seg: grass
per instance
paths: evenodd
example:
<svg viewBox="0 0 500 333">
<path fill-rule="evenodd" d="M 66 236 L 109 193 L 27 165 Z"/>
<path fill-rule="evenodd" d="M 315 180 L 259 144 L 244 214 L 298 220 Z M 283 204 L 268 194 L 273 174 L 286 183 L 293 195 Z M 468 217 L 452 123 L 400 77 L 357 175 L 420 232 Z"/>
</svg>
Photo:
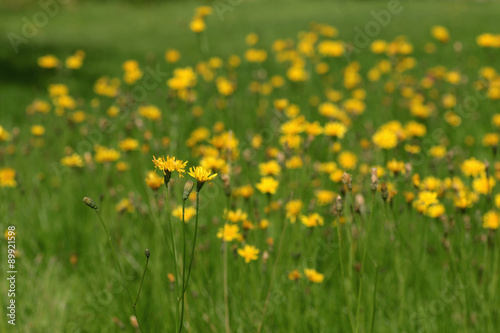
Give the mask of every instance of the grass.
<svg viewBox="0 0 500 333">
<path fill-rule="evenodd" d="M 202 125 L 211 131 L 218 120 L 239 139 L 240 157 L 232 162 L 231 188 L 259 183 L 258 164 L 270 159 L 264 148 L 252 149 L 251 138 L 259 133 L 266 137 L 265 146 L 276 147 L 288 158 L 290 153 L 279 144 L 279 125 L 288 119 L 281 113 L 273 113 L 272 101 L 283 97 L 299 105 L 307 121 L 327 122 L 308 102 L 312 95 L 325 102 L 324 89 L 330 84 L 316 75 L 304 84 L 291 84 L 259 98 L 249 93 L 247 88 L 256 75 L 285 75 L 285 66 L 276 62 L 269 46 L 278 38 L 297 38 L 297 32 L 308 30 L 312 21 L 336 26 L 343 41 L 353 41 L 357 27 L 363 29 L 373 18 L 371 12 L 388 8 L 386 1 L 289 1 L 244 1 L 221 18 L 215 13 L 207 18 L 208 57 L 244 56 L 246 35 L 254 31 L 261 37 L 257 46 L 268 50 L 268 59 L 262 66 L 243 62 L 237 72 L 238 88 L 223 111 L 216 106 L 220 97 L 214 85 L 199 78 L 197 105 L 204 107 L 203 117 L 194 117 L 188 103 L 166 101 L 165 78 L 157 88 L 148 91 L 143 101 L 160 106 L 163 116 L 160 124 L 141 118 L 134 110 L 126 117 L 108 118 L 104 112 L 115 100 L 94 94 L 93 83 L 103 75 L 122 77 L 122 62 L 135 58 L 143 69 L 150 67 L 171 74 L 175 67 L 193 66 L 202 59 L 195 36 L 188 27 L 197 2 L 175 2 L 135 5 L 116 2 L 68 3 L 16 55 L 5 36 L 10 32 L 21 33 L 22 17 L 31 17 L 41 9 L 36 5 L 1 5 L 0 98 L 2 107 L 0 125 L 13 133 L 20 131 L 11 142 L 16 153 L 6 153 L 9 143 L 0 142 L 0 168 L 9 167 L 17 170 L 17 188 L 0 188 L 0 230 L 16 225 L 18 278 L 16 287 L 17 323 L 23 332 L 118 331 L 134 331 L 129 319 L 133 311 L 98 218 L 80 201 L 85 195 L 94 198 L 107 225 L 134 300 L 144 272 L 144 249 L 152 250 L 136 311 L 144 332 L 172 331 L 176 322 L 176 292 L 166 273 L 175 273 L 167 215 L 181 203 L 184 179 L 172 176 L 168 212 L 165 207 L 165 186 L 154 192 L 143 182 L 147 171 L 153 169 L 152 155 L 174 155 L 196 166 L 201 157 L 184 144 L 194 129 Z M 472 112 L 463 115 L 461 126 L 454 128 L 444 121 L 441 115 L 417 120 L 427 126 L 427 136 L 414 142 L 422 147 L 422 153 L 412 157 L 401 146 L 385 154 L 377 149 L 361 150 L 360 138 L 370 139 L 375 130 L 392 119 L 405 123 L 416 118 L 409 114 L 405 98 L 384 91 L 382 82 L 368 82 L 365 72 L 386 56 L 374 56 L 366 48 L 353 58 L 361 64 L 367 109 L 354 120 L 342 142 L 342 151 L 352 151 L 360 158 L 356 169 L 346 170 L 353 175 L 354 191 L 364 196 L 365 210 L 353 219 L 350 194 L 344 195 L 343 212 L 346 223 L 337 228 L 330 204 L 320 206 L 314 192 L 320 188 L 342 193 L 342 182 L 332 182 L 327 174 L 319 172 L 313 162 L 339 161 L 327 137 L 320 136 L 300 155 L 306 159 L 302 170 L 282 169 L 278 191 L 270 200 L 280 207 L 267 213 L 268 199 L 256 189 L 252 199 L 226 198 L 221 178 L 201 190 L 198 238 L 185 304 L 184 327 L 186 331 L 230 331 L 295 332 L 386 332 L 494 332 L 499 323 L 498 233 L 482 228 L 482 216 L 495 207 L 483 194 L 464 214 L 454 207 L 450 188 L 438 196 L 447 208 L 442 219 L 429 218 L 406 204 L 403 191 L 417 192 L 409 177 L 389 175 L 379 180 L 393 183 L 399 193 L 387 204 L 376 191 L 371 206 L 370 176 L 362 172 L 360 164 L 384 166 L 390 158 L 413 163 L 413 173 L 445 179 L 450 176 L 449 164 L 467 187 L 473 180 L 461 174 L 459 166 L 466 158 L 488 159 L 492 164 L 498 157 L 480 143 L 484 134 L 496 131 L 490 120 L 498 111 L 498 101 L 482 98 Z M 454 87 L 439 81 L 438 94 L 453 93 L 460 103 L 475 93 L 472 87 L 480 67 L 495 65 L 496 50 L 480 49 L 474 39 L 483 32 L 496 32 L 499 3 L 401 1 L 402 11 L 374 38 L 389 40 L 404 34 L 413 45 L 417 66 L 406 73 L 418 82 L 431 66 L 444 65 L 449 70 L 458 69 L 468 81 Z M 114 165 L 88 164 L 83 168 L 69 169 L 58 163 L 69 147 L 82 155 L 98 144 L 116 148 L 124 137 L 134 137 L 150 149 L 122 153 L 121 161 L 128 163 L 129 169 L 119 173 Z M 64 82 L 87 115 L 87 121 L 77 125 L 53 114 L 26 115 L 26 107 L 37 98 L 48 100 L 47 85 Z M 224 208 L 242 209 L 256 226 L 264 216 L 270 221 L 270 228 L 245 231 L 246 243 L 260 248 L 259 259 L 246 264 L 236 251 L 244 245 L 236 241 L 223 243 L 216 235 L 225 222 Z M 51 53 L 63 59 L 79 48 L 87 52 L 83 68 L 73 72 L 38 68 L 36 58 Z M 319 213 L 325 221 L 322 227 L 307 228 L 299 222 L 291 224 L 284 209 L 290 198 L 303 200 L 302 214 Z M 450 29 L 451 41 L 431 56 L 424 52 L 424 44 L 431 41 L 430 28 L 438 23 Z M 349 97 L 341 72 L 348 63 L 344 57 L 329 60 L 334 87 Z M 451 163 L 431 159 L 425 152 L 439 143 L 456 153 Z M 163 58 L 166 48 L 179 49 L 183 56 L 178 64 L 168 65 Z M 325 275 L 322 283 L 314 284 L 304 277 L 305 268 L 313 268 Z M 43 147 L 28 131 L 32 124 L 44 125 Z M 134 211 L 118 213 L 114 206 L 124 197 L 131 200 Z M 181 220 L 173 217 L 175 242 L 180 246 Z M 188 250 L 194 235 L 194 217 L 187 225 Z M 288 272 L 298 269 L 303 277 L 297 281 L 288 280 Z M 266 99 L 269 104 L 261 116 L 256 112 Z M 464 145 L 467 135 L 476 139 L 472 145 Z M 11 329 L 2 319 L 0 333 Z M 453 43 L 461 42 L 462 52 L 455 52 Z M 7 284 L 1 284 L 0 292 L 7 296 Z M 254 154 L 250 160 L 245 159 L 246 148 Z M 99 107 L 90 106 L 95 97 L 101 102 Z M 168 137 L 171 145 L 163 146 L 162 138 Z M 148 130 L 154 139 L 144 138 Z M 106 131 L 105 122 L 114 126 Z"/>
</svg>

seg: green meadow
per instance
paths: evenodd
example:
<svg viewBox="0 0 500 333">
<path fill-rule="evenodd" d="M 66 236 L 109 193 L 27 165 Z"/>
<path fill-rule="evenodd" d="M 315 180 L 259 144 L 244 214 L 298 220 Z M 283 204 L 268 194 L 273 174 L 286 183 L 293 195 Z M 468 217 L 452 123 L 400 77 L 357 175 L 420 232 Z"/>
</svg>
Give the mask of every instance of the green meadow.
<svg viewBox="0 0 500 333">
<path fill-rule="evenodd" d="M 500 136 L 500 84 L 498 15 L 500 3 L 468 1 L 300 1 L 296 0 L 198 1 L 9 1 L 0 2 L 0 226 L 3 233 L 0 258 L 1 332 L 496 332 L 500 324 L 500 235 L 500 161 L 498 151 Z M 179 59 L 167 59 L 166 50 L 178 50 Z M 73 55 L 77 65 L 72 68 L 64 61 Z M 199 32 L 193 32 L 193 23 L 205 25 Z M 185 191 L 187 181 L 193 181 L 193 192 Z M 15 284 L 5 279 L 15 270 Z M 187 164 L 172 163 L 171 156 Z M 15 301 L 15 318 L 9 307 Z"/>
</svg>

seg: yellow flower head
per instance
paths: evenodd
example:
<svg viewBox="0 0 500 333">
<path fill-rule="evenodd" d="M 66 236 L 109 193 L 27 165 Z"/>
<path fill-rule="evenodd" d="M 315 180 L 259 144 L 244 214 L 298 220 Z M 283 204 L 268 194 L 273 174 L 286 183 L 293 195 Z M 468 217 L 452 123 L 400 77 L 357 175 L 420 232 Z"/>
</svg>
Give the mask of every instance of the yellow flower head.
<svg viewBox="0 0 500 333">
<path fill-rule="evenodd" d="M 233 224 L 225 224 L 223 228 L 220 228 L 217 234 L 217 237 L 223 239 L 223 241 L 228 242 L 232 241 L 236 239 L 238 239 L 242 236 L 239 233 L 239 228 L 237 225 Z"/>
<path fill-rule="evenodd" d="M 324 278 L 324 275 L 318 272 L 314 269 L 305 269 L 304 272 L 309 281 L 316 283 L 320 283 L 323 282 Z"/>
<path fill-rule="evenodd" d="M 197 191 L 199 192 L 205 182 L 215 179 L 217 177 L 217 173 L 212 174 L 211 170 L 207 170 L 201 166 L 197 166 L 199 167 L 191 167 L 188 173 L 190 175 L 197 180 Z"/>
<path fill-rule="evenodd" d="M 146 184 L 151 188 L 151 189 L 156 190 L 161 186 L 163 182 L 163 178 L 159 177 L 155 171 L 149 171 L 145 179 Z"/>
<path fill-rule="evenodd" d="M 2 168 L 4 169 L 0 169 L 0 187 L 16 187 L 17 183 L 15 179 L 16 177 L 16 172 L 14 169 L 8 168 Z"/>
<path fill-rule="evenodd" d="M 255 247 L 247 244 L 243 249 L 238 249 L 238 254 L 244 258 L 245 258 L 245 262 L 248 263 L 252 260 L 257 260 L 258 258 L 258 256 L 259 250 Z"/>
<path fill-rule="evenodd" d="M 161 157 L 157 159 L 154 155 L 153 158 L 153 162 L 155 165 L 155 167 L 162 170 L 167 184 L 170 179 L 171 174 L 174 170 L 178 172 L 181 178 L 185 172 L 185 168 L 188 161 L 183 162 L 182 160 L 178 160 L 173 156 L 171 157 L 167 155 L 166 158 Z"/>
<path fill-rule="evenodd" d="M 256 186 L 259 191 L 263 193 L 271 194 L 275 194 L 279 183 L 278 181 L 271 177 L 263 177 L 259 183 Z"/>
<path fill-rule="evenodd" d="M 500 225 L 500 215 L 498 212 L 494 211 L 488 211 L 483 217 L 483 228 L 493 229 L 497 229 Z"/>
</svg>

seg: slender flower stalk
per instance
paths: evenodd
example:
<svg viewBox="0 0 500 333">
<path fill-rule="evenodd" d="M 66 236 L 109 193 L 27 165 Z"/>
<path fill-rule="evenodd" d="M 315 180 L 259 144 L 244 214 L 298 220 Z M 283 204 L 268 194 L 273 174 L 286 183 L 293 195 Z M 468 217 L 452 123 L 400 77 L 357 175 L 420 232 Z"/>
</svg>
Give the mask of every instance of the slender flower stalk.
<svg viewBox="0 0 500 333">
<path fill-rule="evenodd" d="M 86 205 L 95 210 L 96 213 L 102 225 L 107 237 L 108 241 L 113 253 L 114 259 L 119 270 L 122 279 L 122 283 L 129 297 L 133 309 L 134 315 L 137 320 L 137 322 L 140 332 L 142 332 L 142 329 L 140 325 L 138 317 L 136 312 L 135 303 L 134 303 L 126 282 L 121 265 L 116 254 L 114 247 L 111 240 L 111 237 L 105 224 L 99 212 L 98 207 L 94 201 L 90 198 L 84 197 L 83 201 Z M 141 285 L 142 287 L 142 282 Z"/>
<path fill-rule="evenodd" d="M 146 260 L 146 264 L 145 267 L 141 281 L 140 287 L 139 289 L 135 303 L 133 305 L 134 309 L 136 307 L 142 288 L 142 287 L 148 264 L 150 255 L 150 251 L 151 250 L 147 249 L 145 251 Z"/>
</svg>

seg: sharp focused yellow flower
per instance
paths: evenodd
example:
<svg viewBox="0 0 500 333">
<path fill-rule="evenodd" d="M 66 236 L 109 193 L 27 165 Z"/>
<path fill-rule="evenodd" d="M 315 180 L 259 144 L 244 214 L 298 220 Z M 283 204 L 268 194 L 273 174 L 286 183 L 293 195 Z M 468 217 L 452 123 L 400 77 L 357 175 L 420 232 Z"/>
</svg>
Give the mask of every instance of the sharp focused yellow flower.
<svg viewBox="0 0 500 333">
<path fill-rule="evenodd" d="M 314 269 L 304 269 L 304 273 L 308 280 L 314 283 L 319 283 L 323 282 L 324 278 L 324 275 L 318 272 Z"/>
<path fill-rule="evenodd" d="M 259 251 L 256 247 L 246 244 L 243 249 L 238 249 L 238 254 L 244 258 L 246 263 L 248 263 L 252 260 L 256 260 L 258 259 L 258 255 Z"/>
<path fill-rule="evenodd" d="M 273 194 L 275 194 L 279 183 L 278 181 L 271 177 L 262 177 L 260 181 L 256 186 L 258 190 L 262 193 Z"/>
<path fill-rule="evenodd" d="M 16 187 L 17 183 L 15 179 L 16 177 L 16 172 L 14 169 L 10 168 L 4 168 L 0 169 L 0 187 Z"/>
<path fill-rule="evenodd" d="M 201 166 L 197 166 L 199 167 L 191 167 L 188 173 L 190 175 L 197 180 L 198 184 L 202 184 L 206 182 L 214 179 L 217 177 L 217 173 L 212 174 L 211 170 L 207 170 Z"/>
<path fill-rule="evenodd" d="M 157 158 L 153 155 L 153 162 L 156 168 L 162 171 L 165 177 L 167 177 L 167 184 L 172 172 L 177 171 L 182 178 L 185 172 L 185 168 L 188 162 L 189 161 L 184 161 L 176 159 L 176 157 L 167 155 L 165 158 L 161 157 Z"/>
</svg>

